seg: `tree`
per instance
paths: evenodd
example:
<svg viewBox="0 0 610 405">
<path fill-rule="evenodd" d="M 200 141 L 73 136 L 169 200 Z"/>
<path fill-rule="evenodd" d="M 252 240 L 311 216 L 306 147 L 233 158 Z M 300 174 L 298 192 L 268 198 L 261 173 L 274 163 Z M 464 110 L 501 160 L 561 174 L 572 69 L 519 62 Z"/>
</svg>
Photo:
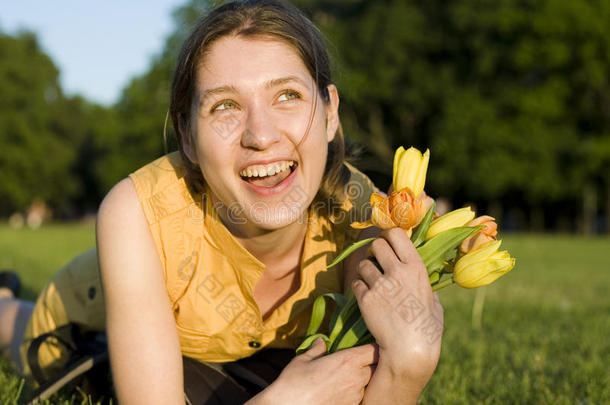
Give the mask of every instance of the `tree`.
<svg viewBox="0 0 610 405">
<path fill-rule="evenodd" d="M 17 210 L 24 210 L 36 197 L 48 202 L 58 209 L 66 207 L 79 190 L 79 183 L 69 172 L 75 157 L 75 152 L 69 142 L 53 128 L 54 114 L 62 100 L 63 96 L 58 83 L 58 70 L 47 56 L 41 52 L 35 36 L 30 33 L 24 32 L 15 37 L 0 34 L 0 95 L 0 151 L 0 213 L 5 215 Z"/>
<path fill-rule="evenodd" d="M 607 165 L 582 163 L 590 145 L 606 144 L 610 124 L 609 78 L 606 73 L 610 67 L 610 2 L 603 0 L 588 1 L 534 0 L 502 0 L 493 2 L 462 0 L 443 1 L 401 0 L 374 2 L 359 0 L 301 0 L 296 3 L 305 8 L 334 44 L 340 65 L 337 78 L 342 96 L 342 116 L 348 134 L 365 144 L 370 152 L 364 163 L 364 168 L 383 167 L 386 174 L 390 173 L 391 151 L 399 145 L 431 146 L 433 151 L 428 190 L 434 195 L 445 195 L 458 204 L 472 200 L 476 203 L 496 207 L 495 211 L 502 212 L 502 205 L 529 209 L 532 227 L 542 228 L 549 210 L 567 202 L 572 207 L 579 206 L 585 183 L 599 187 Z M 550 216 L 563 216 L 563 209 Z"/>
<path fill-rule="evenodd" d="M 149 70 L 144 74 L 133 79 L 123 91 L 120 100 L 114 107 L 116 115 L 115 126 L 112 131 L 107 131 L 106 136 L 98 138 L 96 145 L 101 155 L 95 165 L 95 172 L 102 190 L 106 191 L 122 178 L 131 172 L 176 147 L 172 125 L 168 116 L 171 82 L 180 47 L 197 20 L 209 6 L 208 1 L 192 1 L 174 11 L 175 31 L 167 39 L 163 50 L 152 61 Z"/>
</svg>

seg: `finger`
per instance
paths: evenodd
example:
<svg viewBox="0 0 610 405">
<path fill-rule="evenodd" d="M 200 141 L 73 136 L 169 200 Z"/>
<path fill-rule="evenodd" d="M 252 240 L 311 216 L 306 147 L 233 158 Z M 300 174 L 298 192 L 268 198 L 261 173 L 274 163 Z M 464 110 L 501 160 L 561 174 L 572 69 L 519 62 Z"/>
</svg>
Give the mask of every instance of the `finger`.
<svg viewBox="0 0 610 405">
<path fill-rule="evenodd" d="M 379 357 L 378 352 L 378 346 L 374 344 L 368 344 L 360 346 L 354 347 L 337 352 L 334 354 L 343 354 L 350 357 L 358 366 L 363 367 L 369 366 L 377 363 Z"/>
<path fill-rule="evenodd" d="M 381 232 L 380 236 L 387 240 L 389 244 L 396 253 L 396 255 L 401 262 L 409 264 L 420 264 L 423 268 L 423 263 L 415 247 L 409 238 L 403 230 L 399 228 L 393 228 Z"/>
<path fill-rule="evenodd" d="M 364 294 L 368 291 L 369 291 L 369 288 L 365 282 L 361 279 L 357 279 L 352 282 L 352 283 L 351 287 L 353 292 L 356 299 L 359 304 L 359 306 L 362 301 L 362 298 Z"/>
<path fill-rule="evenodd" d="M 378 269 L 371 261 L 367 259 L 362 261 L 358 264 L 357 273 L 368 286 L 371 287 L 377 282 L 382 275 Z"/>
<path fill-rule="evenodd" d="M 378 262 L 384 270 L 385 273 L 391 272 L 391 271 L 396 265 L 400 263 L 400 259 L 398 258 L 397 254 L 390 245 L 386 239 L 383 238 L 379 238 L 372 242 L 371 246 L 371 250 Z"/>
<path fill-rule="evenodd" d="M 326 354 L 326 350 L 327 350 L 325 342 L 321 338 L 317 338 L 314 342 L 310 349 L 298 357 L 305 357 L 306 359 L 313 360 L 322 356 Z"/>
<path fill-rule="evenodd" d="M 361 379 L 362 383 L 365 387 L 369 382 L 376 368 L 376 364 L 370 365 L 361 368 Z"/>
</svg>

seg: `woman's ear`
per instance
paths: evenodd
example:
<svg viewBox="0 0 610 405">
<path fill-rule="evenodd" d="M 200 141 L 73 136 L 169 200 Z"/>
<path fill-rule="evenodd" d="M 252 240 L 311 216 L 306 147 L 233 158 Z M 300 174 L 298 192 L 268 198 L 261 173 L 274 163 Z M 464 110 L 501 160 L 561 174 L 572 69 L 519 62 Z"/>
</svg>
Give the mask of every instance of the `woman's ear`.
<svg viewBox="0 0 610 405">
<path fill-rule="evenodd" d="M 329 95 L 329 102 L 326 106 L 326 121 L 327 141 L 330 142 L 334 139 L 336 133 L 339 125 L 339 114 L 338 116 L 339 97 L 338 92 L 336 86 L 330 83 L 327 88 Z"/>
<path fill-rule="evenodd" d="M 183 151 L 192 164 L 199 165 L 196 152 L 193 143 L 194 143 L 192 137 L 190 133 L 188 121 L 186 119 L 183 114 L 179 114 L 179 129 L 180 133 L 179 135 L 181 139 Z"/>
</svg>

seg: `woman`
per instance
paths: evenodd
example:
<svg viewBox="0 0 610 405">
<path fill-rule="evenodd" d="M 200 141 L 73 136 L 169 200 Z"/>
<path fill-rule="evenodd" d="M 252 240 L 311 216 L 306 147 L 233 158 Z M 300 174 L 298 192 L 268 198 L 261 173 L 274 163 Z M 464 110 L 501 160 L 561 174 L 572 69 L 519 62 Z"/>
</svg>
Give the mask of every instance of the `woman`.
<svg viewBox="0 0 610 405">
<path fill-rule="evenodd" d="M 344 161 L 344 146 L 338 116 L 339 95 L 331 80 L 327 53 L 317 30 L 295 7 L 274 1 L 232 2 L 215 9 L 197 24 L 178 57 L 169 110 L 179 141 L 179 152 L 163 157 L 133 173 L 110 191 L 98 210 L 97 249 L 63 272 L 77 278 L 93 267 L 94 258 L 98 256 L 105 303 L 102 316 L 93 309 L 80 322 L 96 330 L 105 316 L 114 384 L 120 403 L 185 403 L 184 387 L 193 359 L 199 361 L 195 367 L 205 381 L 217 369 L 223 377 L 241 359 L 264 356 L 276 349 L 294 349 L 305 334 L 313 300 L 319 294 L 352 287 L 375 343 L 327 355 L 320 340 L 305 354 L 291 360 L 276 379 L 261 383 L 261 389 L 248 403 L 401 403 L 415 403 L 437 364 L 441 338 L 431 339 L 424 321 L 434 319 L 442 326 L 442 309 L 431 289 L 422 262 L 403 230 L 384 231 L 370 249 L 385 271 L 382 275 L 362 251 L 353 255 L 343 268 L 324 269 L 344 246 L 369 234 L 358 235 L 348 223 L 365 219 L 368 197 L 376 189 L 367 177 Z M 49 314 L 50 303 L 62 288 L 46 288 L 25 333 L 25 342 L 50 327 L 47 320 L 54 317 L 53 326 L 73 320 L 67 308 L 60 318 Z M 407 299 L 411 314 L 395 310 Z M 238 385 L 230 376 L 220 384 Z M 220 395 L 218 387 L 203 395 Z"/>
</svg>

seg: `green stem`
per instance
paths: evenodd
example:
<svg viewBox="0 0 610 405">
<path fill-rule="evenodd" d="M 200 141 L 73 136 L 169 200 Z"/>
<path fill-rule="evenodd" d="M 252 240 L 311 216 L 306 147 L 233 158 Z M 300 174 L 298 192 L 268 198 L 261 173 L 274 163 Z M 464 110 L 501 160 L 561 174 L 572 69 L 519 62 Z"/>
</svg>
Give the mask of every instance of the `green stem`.
<svg viewBox="0 0 610 405">
<path fill-rule="evenodd" d="M 453 277 L 451 277 L 447 279 L 442 281 L 437 284 L 432 286 L 432 290 L 435 291 L 439 290 L 448 286 L 454 283 Z"/>
<path fill-rule="evenodd" d="M 476 290 L 474 304 L 473 302 L 472 317 L 472 326 L 474 330 L 480 330 L 482 323 L 482 314 L 484 305 L 485 297 L 485 288 L 480 288 Z"/>
</svg>

